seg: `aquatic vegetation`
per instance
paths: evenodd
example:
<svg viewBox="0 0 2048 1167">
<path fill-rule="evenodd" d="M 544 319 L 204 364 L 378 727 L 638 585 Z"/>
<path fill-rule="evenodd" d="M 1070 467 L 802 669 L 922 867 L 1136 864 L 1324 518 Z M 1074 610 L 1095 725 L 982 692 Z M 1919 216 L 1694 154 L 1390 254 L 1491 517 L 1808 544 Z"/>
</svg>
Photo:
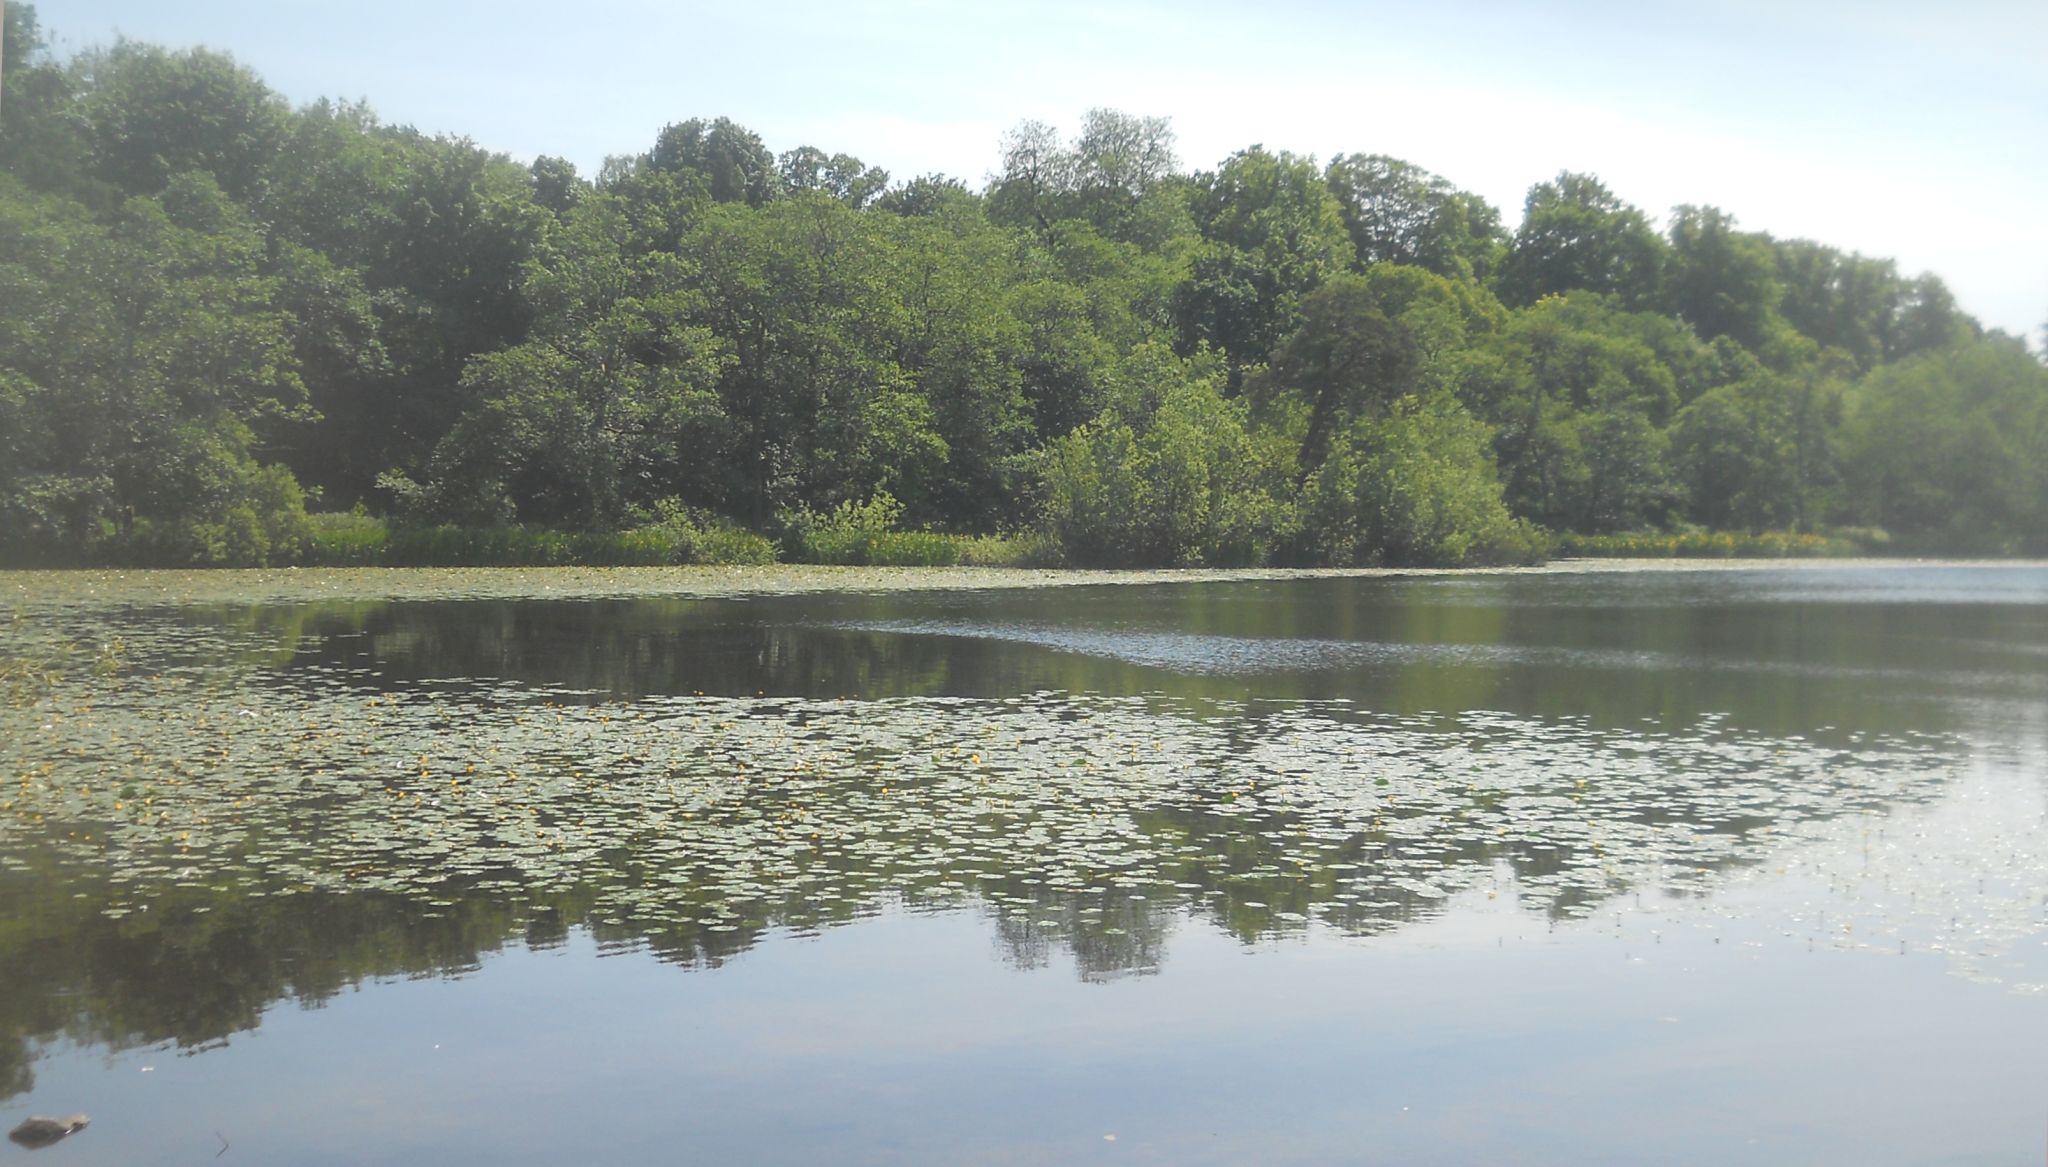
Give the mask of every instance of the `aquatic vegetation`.
<svg viewBox="0 0 2048 1167">
<path fill-rule="evenodd" d="M 1311 919 L 1357 933 L 1394 927 L 1462 890 L 1505 891 L 1539 911 L 1571 915 L 1629 886 L 1684 891 L 1845 814 L 1923 795 L 1948 777 L 1953 743 L 1919 736 L 1861 739 L 1853 749 L 1736 732 L 1711 722 L 1676 731 L 1606 729 L 1495 712 L 1400 717 L 1333 702 L 1241 703 L 1039 693 L 1002 699 L 912 698 L 877 700 L 663 696 L 610 702 L 518 684 L 424 683 L 383 692 L 337 665 L 287 684 L 185 668 L 67 678 L 42 699 L 0 717 L 10 747 L 0 817 L 0 869 L 22 866 L 29 851 L 111 882 L 108 915 L 139 911 L 159 889 L 185 885 L 258 896 L 372 891 L 432 902 L 476 894 L 507 900 L 588 895 L 592 919 L 649 935 L 825 925 L 894 901 L 1039 910 L 1039 888 L 1116 903 L 1137 896 L 1187 907 L 1247 936 L 1304 927 Z"/>
<path fill-rule="evenodd" d="M 1083 595 L 1051 592 L 981 608 L 954 593 L 915 603 L 878 593 L 1207 578 L 1215 575 L 785 567 L 708 569 L 0 574 L 8 659 L 60 661 L 0 712 L 0 982 L 34 986 L 0 1004 L 0 1095 L 26 1090 L 38 1047 L 62 1037 L 117 1048 L 168 1041 L 200 1049 L 256 1025 L 272 1001 L 318 1002 L 367 977 L 464 971 L 501 946 L 556 944 L 573 930 L 685 966 L 715 967 L 775 934 L 811 933 L 886 912 L 967 911 L 986 915 L 1006 959 L 1027 967 L 1064 957 L 1088 980 L 1159 970 L 1175 929 L 1201 926 L 1254 945 L 1281 938 L 1385 936 L 1489 900 L 1541 928 L 1597 917 L 1634 897 L 1700 918 L 1788 877 L 1819 885 L 1812 906 L 1753 908 L 1825 944 L 1945 951 L 1960 970 L 2021 988 L 2044 979 L 2009 957 L 2040 930 L 2039 907 L 2022 894 L 2048 847 L 2021 785 L 1981 796 L 1988 809 L 1954 822 L 1953 807 L 1978 797 L 1977 744 L 1953 715 L 1898 721 L 1854 712 L 1855 699 L 1895 699 L 1923 676 L 1837 652 L 1819 672 L 1797 659 L 1710 660 L 1650 637 L 1596 651 L 1507 636 L 1489 590 L 1551 581 L 1438 579 L 1322 583 L 1295 596 L 1345 597 L 1358 622 L 1338 637 L 1289 618 L 1285 635 L 1231 635 L 1190 589 L 1094 591 L 1089 620 L 1059 619 Z M 1630 677 L 1677 676 L 1699 696 L 1757 683 L 1805 695 L 1796 723 L 1706 712 L 1722 705 L 1517 693 L 1498 679 L 1530 670 L 1551 682 L 1628 687 Z M 2033 657 L 2011 655 L 1992 620 L 1938 666 L 1950 696 L 2025 704 Z M 1130 671 L 1008 672 L 996 695 L 964 696 L 883 669 L 947 676 L 946 644 Z M 783 657 L 791 678 L 851 678 L 860 688 L 697 693 L 678 683 L 731 649 Z M 1352 583 L 1393 596 L 1424 590 L 1466 603 L 1411 640 L 1394 639 Z M 1411 669 L 1423 702 L 1301 696 L 1272 670 L 1363 695 L 1362 675 Z M 1802 597 L 1806 567 L 1749 580 L 1749 593 Z M 1621 598 L 1604 575 L 1569 585 L 1603 615 Z M 654 672 L 614 673 L 605 662 L 636 653 L 656 658 Z M 1238 572 L 1251 589 L 1319 573 Z"/>
</svg>

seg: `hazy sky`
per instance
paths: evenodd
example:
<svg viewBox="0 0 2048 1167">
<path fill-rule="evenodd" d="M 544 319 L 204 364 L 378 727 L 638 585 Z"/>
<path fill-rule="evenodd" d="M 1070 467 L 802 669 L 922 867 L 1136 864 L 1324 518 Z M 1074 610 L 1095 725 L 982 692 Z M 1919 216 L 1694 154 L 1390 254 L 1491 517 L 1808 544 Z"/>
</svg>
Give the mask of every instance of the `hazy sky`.
<svg viewBox="0 0 2048 1167">
<path fill-rule="evenodd" d="M 1326 158 L 1352 151 L 1402 156 L 1494 201 L 1514 223 L 1527 187 L 1564 169 L 1594 172 L 1622 197 L 1660 216 L 1679 203 L 1715 204 L 1752 228 L 1896 259 L 1907 273 L 1933 269 L 1986 324 L 2032 334 L 2048 319 L 2048 3 L 2041 0 L 1696 0 L 1692 3 L 1268 0 L 1263 3 L 869 0 L 701 5 L 640 0 L 41 0 L 36 9 L 63 54 L 115 36 L 227 50 L 293 100 L 366 97 L 387 121 L 464 135 L 520 158 L 559 153 L 590 174 L 606 154 L 644 151 L 665 122 L 726 114 L 782 150 L 805 144 L 856 154 L 900 178 L 940 170 L 979 185 L 995 163 L 1000 132 L 1028 117 L 1071 130 L 1090 106 L 1172 118 L 1185 166 L 1204 169 L 1253 142 Z"/>
</svg>

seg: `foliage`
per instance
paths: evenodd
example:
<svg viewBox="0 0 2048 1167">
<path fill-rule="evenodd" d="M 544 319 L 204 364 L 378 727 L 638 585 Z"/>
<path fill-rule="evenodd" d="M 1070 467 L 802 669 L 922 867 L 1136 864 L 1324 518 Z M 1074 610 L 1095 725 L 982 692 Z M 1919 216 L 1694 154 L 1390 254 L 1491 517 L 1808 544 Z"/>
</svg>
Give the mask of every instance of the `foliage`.
<svg viewBox="0 0 2048 1167">
<path fill-rule="evenodd" d="M 1542 557 L 1544 540 L 1533 528 L 1509 516 L 1487 447 L 1487 430 L 1452 400 L 1407 398 L 1352 425 L 1342 448 L 1316 470 L 1303 489 L 1303 517 L 1311 559 L 1340 566 L 1395 565 L 1458 566 L 1479 563 L 1528 562 Z"/>
<path fill-rule="evenodd" d="M 776 562 L 776 546 L 764 536 L 741 529 L 732 523 L 707 512 L 686 507 L 678 500 L 669 497 L 658 502 L 649 520 L 636 526 L 631 533 L 646 538 L 658 538 L 668 546 L 666 562 L 677 564 L 764 565 Z"/>
<path fill-rule="evenodd" d="M 1045 461 L 1045 524 L 1069 563 L 1091 565 L 1249 565 L 1265 560 L 1286 522 L 1284 449 L 1251 429 L 1243 403 L 1225 398 L 1223 372 L 1212 357 L 1183 361 L 1158 346 L 1140 346 L 1119 368 L 1110 409 L 1051 446 Z"/>
<path fill-rule="evenodd" d="M 1849 392 L 1843 431 L 1847 508 L 1853 519 L 1889 529 L 1902 545 L 1951 551 L 2040 552 L 2048 549 L 2048 371 L 2015 340 L 1983 340 L 1925 354 L 1875 370 Z"/>
<path fill-rule="evenodd" d="M 791 560 L 824 564 L 898 566 L 949 566 L 960 561 L 961 545 L 957 540 L 938 533 L 902 530 L 903 504 L 884 491 L 865 501 L 846 500 L 827 514 L 800 507 L 780 515 L 784 549 Z"/>
<path fill-rule="evenodd" d="M 1175 292 L 1172 310 L 1184 356 L 1206 345 L 1228 357 L 1234 379 L 1245 365 L 1264 361 L 1282 337 L 1299 326 L 1302 298 L 1353 263 L 1355 253 L 1339 206 L 1311 159 L 1252 147 L 1228 158 L 1216 171 L 1195 175 L 1190 208 L 1204 243 L 1195 254 L 1187 280 Z"/>
<path fill-rule="evenodd" d="M 1407 162 L 1386 156 L 1351 154 L 1332 158 L 1324 178 L 1338 204 L 1361 268 L 1381 263 L 1411 265 L 1454 280 L 1486 280 L 1505 252 L 1508 237 L 1501 224 L 1499 211 L 1477 195 L 1462 191 L 1443 178 Z"/>
<path fill-rule="evenodd" d="M 1772 531 L 1745 533 L 1722 531 L 1688 530 L 1677 532 L 1645 532 L 1596 535 L 1566 534 L 1557 538 L 1555 553 L 1567 557 L 1657 558 L 1839 558 L 1862 554 L 1874 546 L 1882 546 L 1882 540 L 1810 532 Z"/>
<path fill-rule="evenodd" d="M 1012 535 L 991 535 L 964 537 L 954 537 L 959 547 L 959 563 L 964 566 L 999 568 L 1006 567 L 1053 567 L 1061 562 L 1060 550 L 1050 537 L 1040 531 L 1027 531 Z"/>
<path fill-rule="evenodd" d="M 803 557 L 928 563 L 968 557 L 1106 564 L 1470 559 L 1519 546 L 1482 501 L 1495 481 L 1508 517 L 1566 534 L 1884 525 L 1906 546 L 2036 550 L 2044 545 L 2040 363 L 1964 314 L 1941 279 L 1804 240 L 1775 240 L 1708 206 L 1676 207 L 1664 233 L 1592 175 L 1567 172 L 1532 187 L 1512 238 L 1486 201 L 1407 161 L 1363 152 L 1317 160 L 1252 145 L 1207 170 L 1183 171 L 1168 120 L 1094 108 L 1071 136 L 1029 121 L 1006 135 L 985 190 L 932 174 L 898 183 L 854 155 L 805 144 L 780 152 L 731 119 L 683 119 L 587 180 L 559 156 L 518 163 L 467 140 L 387 125 L 360 101 L 291 105 L 229 56 L 124 41 L 57 60 L 28 5 L 12 4 L 0 77 L 0 560 L 10 563 L 520 562 L 758 560 L 768 530 Z M 304 501 L 376 514 L 306 520 Z M 900 507 L 877 528 L 864 517 L 884 496 Z"/>
<path fill-rule="evenodd" d="M 1512 305 L 1528 305 L 1546 296 L 1577 290 L 1616 295 L 1626 307 L 1648 307 L 1657 292 L 1667 250 L 1642 211 L 1622 201 L 1591 175 L 1562 172 L 1556 179 L 1531 187 L 1525 203 L 1523 218 L 1501 267 L 1499 289 L 1502 299 Z"/>
</svg>

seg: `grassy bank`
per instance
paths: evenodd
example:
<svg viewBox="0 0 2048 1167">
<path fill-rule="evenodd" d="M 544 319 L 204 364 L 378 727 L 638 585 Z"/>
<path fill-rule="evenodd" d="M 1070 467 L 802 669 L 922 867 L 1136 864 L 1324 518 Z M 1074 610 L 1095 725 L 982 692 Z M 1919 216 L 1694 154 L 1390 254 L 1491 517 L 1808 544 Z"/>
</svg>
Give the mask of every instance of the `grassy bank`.
<svg viewBox="0 0 2048 1167">
<path fill-rule="evenodd" d="M 697 522 L 681 516 L 620 532 L 571 532 L 516 526 L 481 528 L 395 525 L 362 513 L 313 515 L 309 536 L 292 562 L 301 566 L 475 567 L 765 565 L 779 562 L 866 566 L 1044 566 L 1056 561 L 1055 551 L 1035 536 L 970 536 L 894 529 L 885 523 L 849 521 L 835 514 L 790 524 L 781 541 L 733 527 Z"/>
<path fill-rule="evenodd" d="M 1640 532 L 1599 535 L 1566 534 L 1557 536 L 1555 553 L 1560 557 L 1641 558 L 1843 558 L 1882 553 L 1885 541 L 1881 532 L 1865 532 L 1822 534 L 1778 531 L 1757 533 L 1690 531 L 1682 532 Z"/>
</svg>

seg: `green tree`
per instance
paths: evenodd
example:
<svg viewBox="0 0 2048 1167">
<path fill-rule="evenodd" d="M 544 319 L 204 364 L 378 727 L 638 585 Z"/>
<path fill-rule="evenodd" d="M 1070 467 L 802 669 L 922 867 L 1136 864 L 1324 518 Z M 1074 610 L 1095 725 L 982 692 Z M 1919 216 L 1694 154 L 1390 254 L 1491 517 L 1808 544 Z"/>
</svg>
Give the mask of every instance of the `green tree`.
<svg viewBox="0 0 2048 1167">
<path fill-rule="evenodd" d="M 1923 353 L 1873 371 L 1849 391 L 1843 440 L 1846 517 L 1886 528 L 1910 546 L 1956 551 L 2048 551 L 2048 375 L 2018 341 L 2000 339 L 1966 342 Z"/>
<path fill-rule="evenodd" d="M 1458 395 L 1475 414 L 1496 427 L 1495 448 L 1511 512 L 1554 529 L 1596 532 L 1630 529 L 1661 520 L 1674 499 L 1663 429 L 1680 402 L 1677 378 L 1656 350 L 1640 338 L 1640 314 L 1617 312 L 1602 298 L 1580 293 L 1547 298 L 1512 315 L 1507 325 L 1464 360 L 1458 376 Z"/>
<path fill-rule="evenodd" d="M 714 207 L 683 244 L 704 302 L 697 319 L 731 348 L 718 391 L 736 439 L 724 457 L 729 511 L 759 525 L 782 509 L 830 510 L 840 503 L 888 492 L 915 508 L 926 505 L 933 470 L 945 462 L 948 450 L 936 431 L 933 409 L 897 356 L 910 319 L 883 218 L 863 216 L 833 199 L 811 196 L 778 201 L 758 211 L 732 205 Z"/>
<path fill-rule="evenodd" d="M 568 213 L 590 189 L 590 185 L 579 176 L 573 163 L 563 158 L 544 155 L 536 158 L 529 168 L 533 183 L 533 198 L 536 203 L 558 216 Z"/>
<path fill-rule="evenodd" d="M 1717 209 L 1682 206 L 1675 210 L 1669 230 L 1670 247 L 1664 272 L 1663 299 L 1665 310 L 1690 324 L 1703 340 L 1727 336 L 1754 351 L 1763 349 L 1783 293 L 1777 281 L 1777 258 L 1767 237 L 1736 232 L 1734 219 Z"/>
<path fill-rule="evenodd" d="M 1071 143 L 1063 141 L 1054 126 L 1026 120 L 1002 136 L 1001 172 L 992 179 L 988 194 L 988 214 L 992 221 L 1027 232 L 1046 248 L 1056 251 L 1073 235 L 1072 225 L 1085 224 L 1091 235 L 1159 253 L 1193 230 L 1187 218 L 1185 185 L 1178 175 L 1173 132 L 1168 119 L 1132 115 L 1099 107 L 1085 113 L 1081 130 Z"/>
<path fill-rule="evenodd" d="M 159 198 L 130 198 L 104 227 L 67 199 L 30 195 L 9 179 L 0 190 L 0 410 L 14 439 L 0 449 L 0 545 L 16 556 L 47 558 L 113 544 L 130 554 L 165 562 L 255 562 L 292 553 L 303 519 L 303 499 L 287 473 L 258 466 L 259 434 L 306 416 L 287 316 L 279 308 L 278 281 L 264 273 L 264 241 L 255 224 L 202 172 L 172 178 Z"/>
<path fill-rule="evenodd" d="M 262 195 L 262 185 L 288 133 L 288 103 L 230 57 L 201 48 L 175 52 L 125 39 L 108 49 L 86 53 L 74 66 L 85 80 L 80 109 L 89 128 L 92 168 L 97 177 L 126 195 L 152 195 L 162 192 L 176 175 L 191 171 L 207 172 L 230 197 L 247 205 Z"/>
<path fill-rule="evenodd" d="M 710 197 L 717 202 L 742 202 L 755 208 L 764 205 L 782 192 L 775 159 L 755 133 L 722 116 L 708 123 L 699 117 L 665 126 L 640 164 L 649 170 L 666 173 L 687 172 L 700 176 Z"/>
<path fill-rule="evenodd" d="M 51 59 L 33 5 L 16 2 L 2 5 L 4 59 L 0 59 L 0 169 L 19 178 L 33 191 L 59 191 L 81 196 L 90 194 L 89 165 L 90 142 L 83 119 L 77 113 L 78 78 L 76 72 Z"/>
<path fill-rule="evenodd" d="M 1302 324 L 1276 347 L 1269 370 L 1253 382 L 1249 394 L 1266 416 L 1291 414 L 1300 419 L 1285 428 L 1300 431 L 1296 473 L 1304 478 L 1324 463 L 1334 435 L 1365 413 L 1382 411 L 1398 398 L 1413 391 L 1420 355 L 1413 333 L 1384 314 L 1368 280 L 1347 273 L 1335 276 L 1301 301 Z"/>
<path fill-rule="evenodd" d="M 1672 453 L 1676 471 L 1686 486 L 1689 514 L 1696 521 L 1719 530 L 1810 529 L 1825 509 L 1825 492 L 1836 476 L 1834 437 L 1840 422 L 1842 383 L 1834 371 L 1815 365 L 1792 375 L 1758 372 L 1750 378 L 1709 391 L 1680 411 L 1672 427 Z"/>
<path fill-rule="evenodd" d="M 1459 190 L 1445 179 L 1415 165 L 1383 155 L 1348 154 L 1332 158 L 1324 177 L 1340 208 L 1361 267 L 1384 263 L 1416 266 L 1449 278 L 1487 280 L 1506 249 L 1507 240 L 1498 210 L 1476 195 Z"/>
<path fill-rule="evenodd" d="M 1266 558 L 1285 523 L 1285 448 L 1263 439 L 1248 423 L 1243 403 L 1225 398 L 1223 371 L 1211 357 L 1186 362 L 1158 344 L 1139 345 L 1121 364 L 1112 382 L 1110 408 L 1046 449 L 1046 502 L 1042 521 L 1072 563 L 1117 565 L 1250 564 Z"/>
<path fill-rule="evenodd" d="M 1620 200 L 1593 176 L 1563 171 L 1555 180 L 1532 187 L 1526 199 L 1523 218 L 1501 267 L 1497 289 L 1502 300 L 1512 306 L 1526 306 L 1545 296 L 1577 290 L 1616 295 L 1625 307 L 1642 308 L 1655 303 L 1666 248 L 1642 211 Z"/>
<path fill-rule="evenodd" d="M 1402 398 L 1385 410 L 1355 420 L 1336 453 L 1312 475 L 1302 489 L 1302 538 L 1313 561 L 1339 566 L 1381 565 L 1454 565 L 1527 559 L 1538 551 L 1532 535 L 1509 517 L 1488 444 L 1489 430 L 1446 395 Z"/>
<path fill-rule="evenodd" d="M 782 154 L 777 162 L 781 189 L 787 193 L 818 192 L 839 200 L 856 209 L 861 209 L 885 191 L 889 183 L 888 171 L 867 165 L 849 154 L 828 155 L 814 147 L 805 146 Z"/>
<path fill-rule="evenodd" d="M 529 264 L 525 285 L 540 314 L 533 338 L 517 346 L 471 358 L 462 386 L 476 402 L 435 449 L 427 501 L 438 517 L 475 522 L 505 517 L 599 529 L 622 526 L 631 512 L 672 496 L 700 504 L 716 501 L 714 482 L 700 472 L 729 433 L 715 388 L 725 358 L 723 348 L 707 329 L 688 323 L 701 307 L 675 255 L 636 251 L 629 211 L 620 197 L 596 193 L 580 201 Z"/>
<path fill-rule="evenodd" d="M 1302 299 L 1353 262 L 1352 245 L 1338 206 L 1312 160 L 1255 146 L 1232 156 L 1215 171 L 1198 174 L 1193 181 L 1190 210 L 1204 243 L 1193 258 L 1189 277 L 1176 293 L 1173 310 L 1183 353 L 1192 353 L 1205 344 L 1227 355 L 1234 386 L 1247 365 L 1266 361 L 1279 341 L 1300 324 Z"/>
<path fill-rule="evenodd" d="M 1780 311 L 1792 327 L 1822 346 L 1836 348 L 1847 354 L 1860 371 L 1867 371 L 1885 359 L 1885 342 L 1892 314 L 1901 294 L 1901 281 L 1892 261 L 1866 258 L 1804 239 L 1775 242 L 1777 280 L 1781 288 Z"/>
</svg>

